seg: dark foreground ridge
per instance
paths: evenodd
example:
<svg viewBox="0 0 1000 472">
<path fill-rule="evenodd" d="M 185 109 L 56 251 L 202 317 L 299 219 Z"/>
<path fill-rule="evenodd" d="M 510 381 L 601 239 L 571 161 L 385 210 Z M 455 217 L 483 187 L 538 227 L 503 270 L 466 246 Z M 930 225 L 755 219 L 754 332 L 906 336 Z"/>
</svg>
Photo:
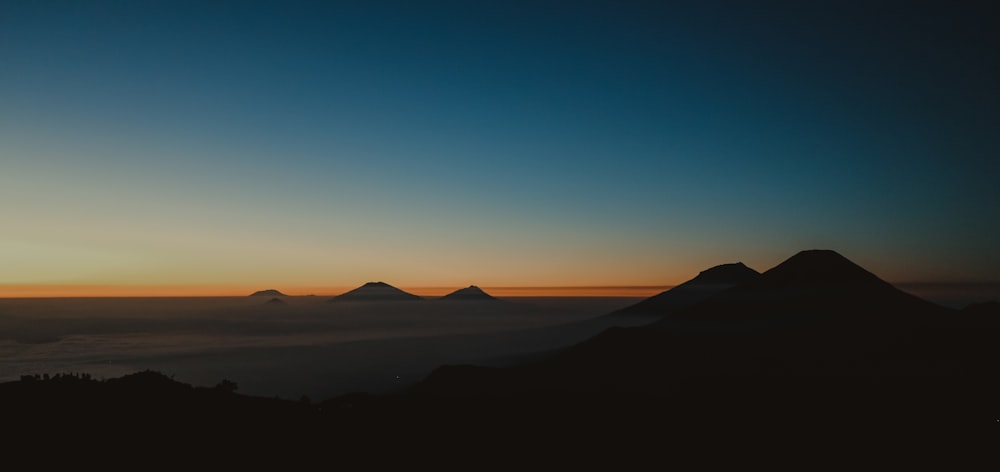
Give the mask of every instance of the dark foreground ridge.
<svg viewBox="0 0 1000 472">
<path fill-rule="evenodd" d="M 265 290 L 261 290 L 253 293 L 249 296 L 269 296 L 273 297 L 282 296 L 288 296 L 275 289 L 267 289 Z"/>
<path fill-rule="evenodd" d="M 421 297 L 404 291 L 386 283 L 382 282 L 368 282 L 361 286 L 331 299 L 330 301 L 412 301 L 423 300 Z"/>
<path fill-rule="evenodd" d="M 440 298 L 440 300 L 444 300 L 457 301 L 461 300 L 472 301 L 478 301 L 480 300 L 485 301 L 496 300 L 496 298 L 488 294 L 480 288 L 474 285 L 469 286 L 469 287 L 457 290 L 446 295 Z"/>
<path fill-rule="evenodd" d="M 114 444 L 125 449 L 116 451 L 115 455 L 145 448 L 157 449 L 181 438 L 189 444 L 211 444 L 213 449 L 243 443 L 259 436 L 279 441 L 274 446 L 281 445 L 281 438 L 267 431 L 281 431 L 290 440 L 301 437 L 295 431 L 308 427 L 316 418 L 316 407 L 305 402 L 246 396 L 235 393 L 238 385 L 225 379 L 213 388 L 196 387 L 176 381 L 160 372 L 144 371 L 106 380 L 96 380 L 85 374 L 25 375 L 19 381 L 0 383 L 0 404 L 4 405 L 5 427 L 19 432 L 12 440 L 20 439 L 46 447 L 77 447 L 84 448 Z M 44 436 L 44 444 L 35 443 Z"/>
</svg>

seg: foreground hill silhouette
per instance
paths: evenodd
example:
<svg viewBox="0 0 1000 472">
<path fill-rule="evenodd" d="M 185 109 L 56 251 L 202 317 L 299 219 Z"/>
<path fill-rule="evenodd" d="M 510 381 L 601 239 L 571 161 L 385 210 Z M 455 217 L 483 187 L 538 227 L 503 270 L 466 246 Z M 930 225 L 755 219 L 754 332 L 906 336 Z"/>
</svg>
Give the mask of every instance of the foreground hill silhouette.
<svg viewBox="0 0 1000 472">
<path fill-rule="evenodd" d="M 275 289 L 268 289 L 264 290 L 257 291 L 249 296 L 269 296 L 273 297 L 280 296 L 288 296 Z"/>
<path fill-rule="evenodd" d="M 629 307 L 620 310 L 613 314 L 645 314 L 663 316 L 673 311 L 707 299 L 718 293 L 743 283 L 756 279 L 761 274 L 741 263 L 733 263 L 716 266 L 701 272 L 695 278 L 681 284 Z"/>
<path fill-rule="evenodd" d="M 313 404 L 306 397 L 298 401 L 247 396 L 236 393 L 237 384 L 224 380 L 214 387 L 194 387 L 152 370 L 106 380 L 96 380 L 87 375 L 22 376 L 20 381 L 0 383 L 0 401 L 4 406 L 4 425 L 9 434 L 5 442 L 8 452 L 41 449 L 61 452 L 46 460 L 47 464 L 56 463 L 67 454 L 88 451 L 115 446 L 102 463 L 115 464 L 126 458 L 130 461 L 187 464 L 209 460 L 224 460 L 227 467 L 248 465 L 259 468 L 264 460 L 304 466 L 335 457 L 339 464 L 362 459 L 367 466 L 387 459 L 386 450 L 404 454 L 407 461 L 422 455 L 442 463 L 461 462 L 463 471 L 472 460 L 481 460 L 483 455 L 503 451 L 501 459 L 558 458 L 560 465 L 586 459 L 570 453 L 588 442 L 599 441 L 600 447 L 636 447 L 627 431 L 608 438 L 593 435 L 595 428 L 611 430 L 624 418 L 618 415 L 629 408 L 616 408 L 613 416 L 602 417 L 601 408 L 584 408 L 580 400 L 568 398 L 557 408 L 542 412 L 537 404 L 491 398 L 440 399 L 408 394 L 380 396 L 357 393 Z M 511 434 L 527 444 L 545 444 L 543 449 L 510 447 Z"/>
<path fill-rule="evenodd" d="M 406 292 L 383 282 L 368 282 L 362 286 L 332 298 L 330 301 L 410 301 L 423 300 L 419 296 Z"/>
<path fill-rule="evenodd" d="M 228 444 L 239 445 L 263 436 L 274 446 L 282 445 L 282 438 L 289 438 L 289 442 L 302 440 L 304 435 L 295 433 L 315 419 L 314 408 L 303 402 L 245 396 L 234 393 L 237 388 L 235 383 L 223 379 L 215 388 L 196 387 L 176 381 L 162 373 L 144 371 L 106 380 L 96 380 L 87 375 L 67 374 L 36 376 L 23 375 L 20 381 L 0 383 L 0 402 L 4 404 L 5 427 L 18 429 L 18 437 L 34 441 L 44 436 L 43 446 L 63 445 L 71 447 L 116 444 L 120 447 L 163 447 L 161 441 L 182 436 L 193 444 L 211 444 L 214 451 Z M 280 436 L 267 431 L 281 431 Z"/>
<path fill-rule="evenodd" d="M 440 298 L 440 300 L 458 301 L 462 300 L 467 301 L 483 301 L 496 300 L 496 298 L 490 295 L 475 285 L 468 286 L 470 287 L 457 290 L 446 295 Z"/>
</svg>

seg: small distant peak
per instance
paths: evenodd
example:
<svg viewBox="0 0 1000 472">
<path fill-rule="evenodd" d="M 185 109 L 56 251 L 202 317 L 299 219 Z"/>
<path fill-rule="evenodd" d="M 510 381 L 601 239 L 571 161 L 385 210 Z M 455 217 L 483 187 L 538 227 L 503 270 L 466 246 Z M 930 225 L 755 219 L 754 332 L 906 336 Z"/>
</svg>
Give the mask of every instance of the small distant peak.
<svg viewBox="0 0 1000 472">
<path fill-rule="evenodd" d="M 273 289 L 267 289 L 265 290 L 257 291 L 249 296 L 288 296 L 277 290 Z"/>
<path fill-rule="evenodd" d="M 380 281 L 378 282 L 369 282 L 357 288 L 333 298 L 332 300 L 349 301 L 393 301 L 416 300 L 421 300 L 421 297 L 409 293 L 392 286 L 386 283 Z"/>
<path fill-rule="evenodd" d="M 444 300 L 494 300 L 496 299 L 475 285 L 470 285 L 469 287 L 457 290 L 441 298 Z"/>
<path fill-rule="evenodd" d="M 264 303 L 270 305 L 286 305 L 287 303 L 283 300 L 279 298 L 273 298 Z"/>
</svg>

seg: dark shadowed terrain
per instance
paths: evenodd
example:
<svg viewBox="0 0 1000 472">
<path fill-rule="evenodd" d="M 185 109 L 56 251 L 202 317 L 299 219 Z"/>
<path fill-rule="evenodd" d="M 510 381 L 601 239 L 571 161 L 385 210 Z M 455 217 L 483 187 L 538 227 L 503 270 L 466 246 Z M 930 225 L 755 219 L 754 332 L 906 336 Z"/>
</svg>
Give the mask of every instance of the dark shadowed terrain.
<svg viewBox="0 0 1000 472">
<path fill-rule="evenodd" d="M 232 300 L 187 301 L 214 315 L 199 320 L 167 315 L 170 303 L 143 301 L 153 309 L 141 318 L 76 319 L 66 310 L 50 324 L 41 323 L 23 339 L 12 341 L 18 348 L 62 343 L 75 332 L 134 335 L 136 327 L 202 332 L 212 340 L 188 352 L 161 342 L 156 353 L 134 354 L 137 363 L 162 372 L 174 367 L 199 380 L 199 388 L 150 370 L 107 380 L 77 375 L 30 375 L 0 385 L 6 417 L 20 428 L 37 428 L 39 424 L 71 425 L 70 432 L 97 421 L 161 436 L 169 428 L 196 426 L 192 439 L 215 440 L 219 450 L 251 444 L 312 455 L 335 443 L 350 458 L 384 448 L 449 449 L 448 458 L 509 445 L 517 458 L 540 446 L 548 458 L 581 448 L 619 452 L 634 449 L 645 461 L 665 444 L 721 444 L 807 448 L 841 439 L 904 447 L 945 433 L 980 440 L 996 437 L 1000 415 L 997 334 L 1000 330 L 1000 305 L 990 301 L 955 311 L 901 291 L 833 251 L 803 251 L 762 274 L 735 263 L 715 267 L 684 284 L 641 303 L 620 299 L 423 302 L 414 304 L 367 302 L 352 305 L 287 297 L 288 306 L 234 305 Z M 319 392 L 308 397 L 252 395 L 279 384 L 284 391 Z M 6 310 L 43 310 L 33 302 L 4 301 Z M 437 311 L 392 311 L 391 306 L 434 307 Z M 565 461 L 586 462 L 586 454 L 565 457 Z M 16 328 L 17 317 L 5 316 L 6 326 Z"/>
<path fill-rule="evenodd" d="M 504 364 L 534 353 L 565 347 L 593 335 L 610 326 L 650 322 L 642 319 L 603 320 L 598 317 L 635 301 L 627 298 L 510 298 L 488 301 L 457 300 L 410 303 L 371 301 L 340 301 L 328 304 L 325 297 L 281 297 L 279 304 L 266 297 L 234 297 L 230 298 L 12 299 L 0 300 L 0 380 L 14 380 L 25 374 L 85 372 L 97 377 L 115 377 L 146 369 L 161 371 L 193 385 L 209 386 L 226 377 L 241 384 L 241 392 L 268 396 L 324 398 L 354 391 L 379 393 L 397 390 L 419 381 L 438 365 L 454 363 Z"/>
<path fill-rule="evenodd" d="M 411 391 L 432 398 L 503 398 L 559 410 L 564 399 L 584 400 L 605 414 L 644 405 L 646 415 L 666 416 L 673 425 L 694 428 L 715 424 L 766 425 L 805 431 L 832 431 L 852 435 L 882 434 L 888 431 L 939 431 L 950 428 L 974 429 L 988 427 L 1000 418 L 998 364 L 1000 352 L 993 338 L 1000 332 L 1000 312 L 994 302 L 954 311 L 902 292 L 833 251 L 803 251 L 774 268 L 686 306 L 668 302 L 670 290 L 634 307 L 645 307 L 646 317 L 660 308 L 657 321 L 649 326 L 611 329 L 551 357 L 510 368 L 455 366 L 441 368 Z M 676 300 L 689 299 L 685 293 Z"/>
</svg>

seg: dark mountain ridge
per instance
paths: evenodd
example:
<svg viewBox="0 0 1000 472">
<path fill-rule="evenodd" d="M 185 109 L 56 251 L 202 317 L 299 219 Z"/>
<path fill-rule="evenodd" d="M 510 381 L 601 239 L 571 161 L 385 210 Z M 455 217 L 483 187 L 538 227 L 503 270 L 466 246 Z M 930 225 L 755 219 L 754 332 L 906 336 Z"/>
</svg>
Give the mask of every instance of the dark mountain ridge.
<svg viewBox="0 0 1000 472">
<path fill-rule="evenodd" d="M 835 325 L 856 331 L 889 330 L 906 329 L 936 321 L 950 310 L 899 290 L 836 252 L 827 250 L 811 250 L 800 252 L 757 277 L 718 294 L 703 302 L 680 311 L 656 324 L 660 327 L 679 327 L 678 319 L 690 323 L 711 323 L 732 327 L 736 323 L 772 323 L 772 327 L 780 328 L 780 322 L 799 327 L 816 324 L 829 328 Z"/>
<path fill-rule="evenodd" d="M 612 314 L 613 315 L 630 315 L 637 314 L 663 316 L 679 309 L 707 299 L 734 286 L 754 280 L 760 276 L 758 272 L 739 262 L 738 263 L 724 264 L 716 266 L 701 272 L 694 278 L 670 289 Z"/>
<path fill-rule="evenodd" d="M 700 272 L 699 275 L 680 286 L 691 285 L 717 284 L 732 285 L 736 285 L 750 281 L 759 277 L 760 273 L 748 267 L 740 261 L 735 263 L 722 264 Z"/>
</svg>

